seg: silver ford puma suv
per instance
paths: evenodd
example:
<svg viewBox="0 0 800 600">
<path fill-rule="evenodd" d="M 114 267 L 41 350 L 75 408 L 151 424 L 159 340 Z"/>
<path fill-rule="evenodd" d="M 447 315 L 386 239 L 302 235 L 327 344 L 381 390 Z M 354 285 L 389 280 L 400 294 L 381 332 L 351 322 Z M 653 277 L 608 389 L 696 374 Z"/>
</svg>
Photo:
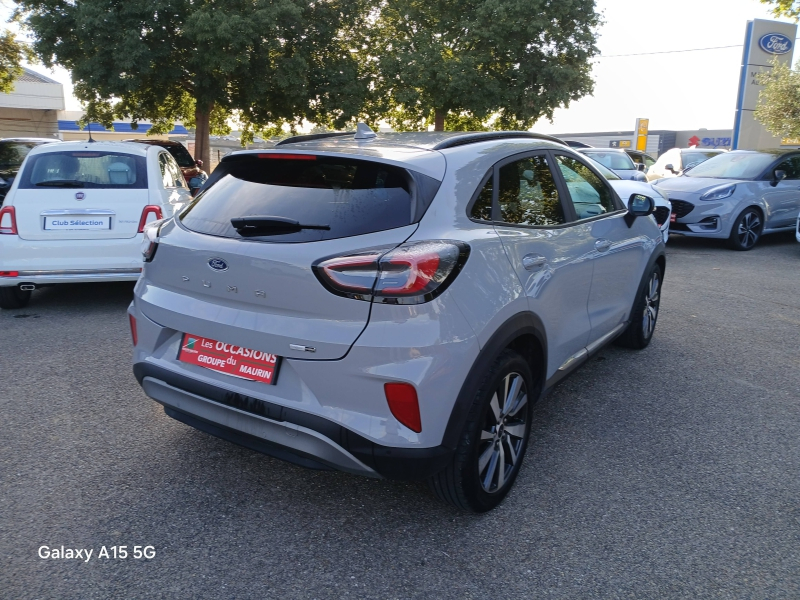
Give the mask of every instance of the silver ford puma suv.
<svg viewBox="0 0 800 600">
<path fill-rule="evenodd" d="M 589 161 L 554 139 L 525 132 L 376 134 L 361 124 L 358 133 L 291 137 L 273 149 L 238 152 L 224 158 L 195 199 L 178 216 L 148 225 L 142 248 L 145 263 L 129 312 L 134 344 L 134 373 L 147 395 L 164 406 L 167 415 L 200 430 L 272 456 L 313 468 L 329 468 L 375 477 L 426 480 L 439 498 L 471 512 L 489 511 L 505 497 L 517 477 L 529 440 L 533 403 L 604 345 L 614 340 L 631 348 L 645 348 L 654 332 L 665 265 L 664 243 L 653 215 L 653 199 L 637 193 L 623 201 Z"/>
</svg>

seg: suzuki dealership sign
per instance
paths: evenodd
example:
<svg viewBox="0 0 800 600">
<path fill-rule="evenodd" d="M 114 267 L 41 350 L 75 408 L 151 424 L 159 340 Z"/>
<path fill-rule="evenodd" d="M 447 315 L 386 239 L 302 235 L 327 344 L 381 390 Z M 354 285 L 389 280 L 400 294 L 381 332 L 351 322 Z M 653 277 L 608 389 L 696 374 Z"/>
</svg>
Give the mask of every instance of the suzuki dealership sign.
<svg viewBox="0 0 800 600">
<path fill-rule="evenodd" d="M 744 149 L 773 148 L 781 146 L 781 140 L 768 132 L 764 128 L 753 116 L 762 86 L 757 83 L 757 74 L 771 70 L 773 59 L 785 64 L 791 65 L 798 25 L 776 21 L 756 19 L 748 22 L 746 29 L 732 144 L 732 149 Z"/>
</svg>

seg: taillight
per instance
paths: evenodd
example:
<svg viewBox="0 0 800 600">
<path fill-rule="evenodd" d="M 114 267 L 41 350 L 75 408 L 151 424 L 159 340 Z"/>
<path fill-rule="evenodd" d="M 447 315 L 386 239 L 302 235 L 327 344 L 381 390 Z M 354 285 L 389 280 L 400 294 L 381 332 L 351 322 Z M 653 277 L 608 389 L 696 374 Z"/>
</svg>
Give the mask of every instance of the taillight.
<svg viewBox="0 0 800 600">
<path fill-rule="evenodd" d="M 135 347 L 138 343 L 137 326 L 135 317 L 129 313 L 129 321 L 131 332 L 133 344 Z"/>
<path fill-rule="evenodd" d="M 0 209 L 0 234 L 5 234 L 18 235 L 15 213 L 15 210 L 13 206 L 7 206 Z"/>
<path fill-rule="evenodd" d="M 18 271 L 0 271 L 0 277 L 18 277 L 19 275 Z"/>
<path fill-rule="evenodd" d="M 142 232 L 144 234 L 141 245 L 141 250 L 144 262 L 150 262 L 152 261 L 158 246 L 160 228 L 163 223 L 159 220 L 146 224 Z"/>
<path fill-rule="evenodd" d="M 385 383 L 384 388 L 385 394 L 390 410 L 397 420 L 404 425 L 415 432 L 420 433 L 422 429 L 417 393 L 415 388 L 411 384 L 405 383 Z"/>
<path fill-rule="evenodd" d="M 162 211 L 160 207 L 155 205 L 149 205 L 144 207 L 139 224 L 138 233 L 143 233 L 145 226 L 150 223 L 162 219 Z"/>
<path fill-rule="evenodd" d="M 315 264 L 313 268 L 316 275 L 329 290 L 336 294 L 356 299 L 369 301 L 374 298 L 378 302 L 396 304 L 416 304 L 429 301 L 443 292 L 456 276 L 468 258 L 470 248 L 464 243 L 447 241 L 425 241 L 405 244 L 393 249 L 377 249 L 330 258 Z"/>
</svg>

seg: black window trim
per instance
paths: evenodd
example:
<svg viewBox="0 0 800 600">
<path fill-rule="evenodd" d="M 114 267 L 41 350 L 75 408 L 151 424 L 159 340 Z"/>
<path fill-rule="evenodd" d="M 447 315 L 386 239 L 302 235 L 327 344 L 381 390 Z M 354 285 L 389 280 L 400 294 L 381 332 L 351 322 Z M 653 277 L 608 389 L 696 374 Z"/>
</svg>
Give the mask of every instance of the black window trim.
<svg viewBox="0 0 800 600">
<path fill-rule="evenodd" d="M 496 182 L 494 166 L 492 166 L 482 178 L 466 207 L 466 214 L 469 220 L 475 223 L 492 225 L 494 221 L 486 221 L 472 217 L 472 211 L 485 186 L 491 177 L 493 183 L 492 206 L 492 214 L 494 217 Z"/>
</svg>

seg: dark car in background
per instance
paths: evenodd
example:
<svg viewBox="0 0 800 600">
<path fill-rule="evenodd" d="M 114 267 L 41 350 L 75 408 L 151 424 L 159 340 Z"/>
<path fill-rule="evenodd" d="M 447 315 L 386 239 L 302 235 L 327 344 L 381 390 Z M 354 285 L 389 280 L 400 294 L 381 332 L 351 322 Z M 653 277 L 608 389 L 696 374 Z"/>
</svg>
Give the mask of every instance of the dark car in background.
<svg viewBox="0 0 800 600">
<path fill-rule="evenodd" d="M 57 139 L 41 138 L 6 138 L 0 140 L 0 205 L 2 205 L 3 201 L 13 182 L 27 154 L 35 147 L 45 144 L 58 142 L 61 141 Z"/>
<path fill-rule="evenodd" d="M 193 195 L 207 179 L 207 174 L 202 168 L 202 161 L 195 160 L 184 145 L 176 141 L 157 139 L 129 139 L 123 141 L 160 146 L 166 149 L 173 157 L 176 161 Z"/>
</svg>

